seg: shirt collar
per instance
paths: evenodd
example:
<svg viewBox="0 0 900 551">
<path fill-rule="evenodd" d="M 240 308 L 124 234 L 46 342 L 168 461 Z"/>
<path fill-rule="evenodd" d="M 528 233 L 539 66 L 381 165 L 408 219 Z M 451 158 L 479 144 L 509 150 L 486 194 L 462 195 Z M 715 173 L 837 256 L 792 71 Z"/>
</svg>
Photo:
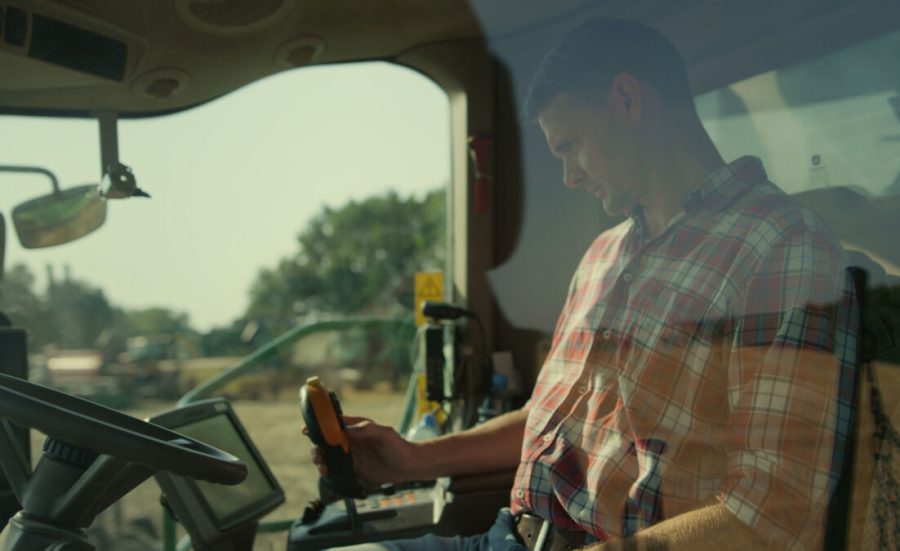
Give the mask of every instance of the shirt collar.
<svg viewBox="0 0 900 551">
<path fill-rule="evenodd" d="M 743 156 L 715 170 L 706 177 L 701 185 L 695 188 L 682 199 L 682 207 L 687 214 L 703 209 L 715 210 L 723 208 L 754 185 L 763 181 L 767 181 L 768 177 L 760 159 L 753 156 Z M 641 242 L 647 231 L 642 206 L 638 203 L 629 215 L 633 223 L 633 228 Z"/>
<path fill-rule="evenodd" d="M 717 209 L 725 207 L 737 197 L 744 194 L 750 187 L 762 181 L 766 181 L 768 177 L 760 159 L 752 156 L 745 156 L 715 170 L 705 178 L 702 184 L 690 192 L 682 201 L 682 206 L 687 213 L 701 209 Z"/>
</svg>

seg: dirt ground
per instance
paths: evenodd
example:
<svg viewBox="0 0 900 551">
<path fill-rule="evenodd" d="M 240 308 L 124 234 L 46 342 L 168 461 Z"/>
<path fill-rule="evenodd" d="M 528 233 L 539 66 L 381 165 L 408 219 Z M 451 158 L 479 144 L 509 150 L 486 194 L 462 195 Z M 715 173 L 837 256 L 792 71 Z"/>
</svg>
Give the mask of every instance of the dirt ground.
<svg viewBox="0 0 900 551">
<path fill-rule="evenodd" d="M 295 392 L 285 392 L 283 398 L 254 401 L 240 400 L 233 403 L 235 410 L 286 493 L 286 502 L 268 516 L 266 520 L 296 519 L 310 500 L 316 497 L 317 473 L 311 461 L 309 440 L 300 433 L 303 425 Z M 151 478 L 98 518 L 91 530 L 91 538 L 98 550 L 137 551 L 162 550 L 161 535 L 162 510 L 159 504 L 160 491 L 155 481 Z M 344 390 L 340 396 L 345 413 L 369 417 L 381 423 L 398 426 L 404 406 L 402 393 L 375 390 L 365 391 Z M 282 533 L 257 537 L 256 550 L 284 550 L 288 534 Z M 142 418 L 172 408 L 172 403 L 156 402 L 143 404 L 127 413 Z M 32 437 L 33 457 L 39 457 L 43 437 L 36 435 Z M 4 538 L 0 537 L 0 547 Z"/>
</svg>

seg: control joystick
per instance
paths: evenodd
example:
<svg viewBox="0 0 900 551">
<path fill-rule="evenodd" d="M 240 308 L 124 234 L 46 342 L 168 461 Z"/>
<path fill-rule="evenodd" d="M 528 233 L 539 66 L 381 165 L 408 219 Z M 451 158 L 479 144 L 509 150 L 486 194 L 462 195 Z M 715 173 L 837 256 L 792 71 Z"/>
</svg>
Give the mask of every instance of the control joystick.
<svg viewBox="0 0 900 551">
<path fill-rule="evenodd" d="M 334 392 L 329 391 L 316 376 L 309 378 L 300 390 L 300 399 L 301 411 L 307 430 L 307 434 L 314 444 L 320 448 L 329 473 L 321 479 L 322 484 L 333 492 L 348 498 L 362 498 L 366 496 L 366 492 L 357 479 L 353 471 L 353 465 L 349 439 L 347 433 L 340 404 Z"/>
</svg>

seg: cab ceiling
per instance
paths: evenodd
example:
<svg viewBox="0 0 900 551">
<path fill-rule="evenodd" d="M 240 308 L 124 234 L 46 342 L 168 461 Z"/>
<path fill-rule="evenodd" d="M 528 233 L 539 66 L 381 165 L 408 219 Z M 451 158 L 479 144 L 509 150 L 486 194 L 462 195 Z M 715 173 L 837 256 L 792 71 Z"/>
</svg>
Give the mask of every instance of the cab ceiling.
<svg viewBox="0 0 900 551">
<path fill-rule="evenodd" d="M 641 19 L 667 33 L 685 54 L 697 91 L 701 91 L 809 56 L 820 54 L 894 28 L 900 20 L 900 3 L 887 0 L 806 0 L 782 1 L 694 0 L 688 3 L 659 0 L 387 0 L 0 0 L 4 15 L 0 48 L 0 110 L 7 112 L 64 111 L 75 114 L 102 111 L 151 114 L 179 109 L 215 98 L 268 75 L 302 65 L 394 58 L 424 44 L 482 38 L 491 49 L 507 49 L 538 40 L 547 41 L 588 16 L 607 15 Z M 88 45 L 121 44 L 122 56 L 111 58 L 118 70 L 100 74 L 88 66 L 73 70 L 72 49 L 51 41 L 37 49 L 32 41 L 41 39 L 35 21 L 60 22 L 88 34 Z M 15 44 L 15 20 L 23 12 L 30 18 L 20 44 Z M 50 54 L 32 54 L 61 47 L 62 64 Z"/>
</svg>

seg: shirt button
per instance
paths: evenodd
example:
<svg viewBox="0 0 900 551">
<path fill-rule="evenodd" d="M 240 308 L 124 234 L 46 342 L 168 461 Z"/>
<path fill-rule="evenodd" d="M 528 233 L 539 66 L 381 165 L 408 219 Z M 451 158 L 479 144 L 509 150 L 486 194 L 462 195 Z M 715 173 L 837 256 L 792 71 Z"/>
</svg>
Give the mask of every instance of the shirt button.
<svg viewBox="0 0 900 551">
<path fill-rule="evenodd" d="M 589 390 L 588 386 L 586 385 L 579 387 L 579 392 L 582 394 L 587 394 Z"/>
<path fill-rule="evenodd" d="M 516 498 L 521 499 L 523 499 L 525 495 L 525 493 L 523 489 L 519 488 L 520 489 L 516 489 L 515 494 Z"/>
<path fill-rule="evenodd" d="M 545 434 L 542 438 L 544 442 L 549 442 L 552 440 L 553 436 L 550 434 Z"/>
<path fill-rule="evenodd" d="M 611 336 L 611 331 L 609 330 L 604 330 L 602 334 L 602 337 L 605 339 L 609 339 Z"/>
<path fill-rule="evenodd" d="M 623 278 L 626 283 L 630 283 L 631 282 L 633 278 L 632 274 L 628 273 L 623 274 Z"/>
</svg>

